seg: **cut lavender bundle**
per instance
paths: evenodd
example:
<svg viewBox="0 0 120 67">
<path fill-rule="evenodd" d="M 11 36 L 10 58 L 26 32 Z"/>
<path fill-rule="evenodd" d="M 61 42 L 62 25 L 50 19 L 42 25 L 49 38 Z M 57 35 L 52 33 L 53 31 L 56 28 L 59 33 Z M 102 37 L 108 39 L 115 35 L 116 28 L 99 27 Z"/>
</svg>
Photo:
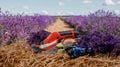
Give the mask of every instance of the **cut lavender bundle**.
<svg viewBox="0 0 120 67">
<path fill-rule="evenodd" d="M 75 45 L 82 47 L 87 47 L 92 48 L 95 52 L 104 54 L 109 53 L 110 53 L 111 56 L 119 55 L 120 51 L 120 39 L 110 34 L 106 33 L 101 33 L 97 31 L 93 31 L 95 32 L 89 33 L 87 34 L 78 38 L 74 44 Z"/>
</svg>

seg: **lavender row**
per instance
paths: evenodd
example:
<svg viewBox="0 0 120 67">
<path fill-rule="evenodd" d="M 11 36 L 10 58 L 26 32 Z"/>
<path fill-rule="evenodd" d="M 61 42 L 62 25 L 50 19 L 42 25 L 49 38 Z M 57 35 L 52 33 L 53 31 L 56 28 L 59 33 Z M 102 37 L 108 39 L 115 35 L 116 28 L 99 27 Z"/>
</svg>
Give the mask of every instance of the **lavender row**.
<svg viewBox="0 0 120 67">
<path fill-rule="evenodd" d="M 116 56 L 120 54 L 120 38 L 118 37 L 116 37 L 110 34 L 102 32 L 102 33 L 97 31 L 93 31 L 95 32 L 92 32 L 82 36 L 79 36 L 74 44 L 75 45 L 81 47 L 88 48 L 92 48 L 93 49 L 95 53 L 100 53 L 105 54 L 109 53 L 111 57 L 112 56 Z"/>
<path fill-rule="evenodd" d="M 0 16 L 0 37 L 2 41 L 7 41 L 10 39 L 8 38 L 12 38 L 10 37 L 11 35 L 13 39 L 14 38 L 18 38 L 17 39 L 23 40 L 32 32 L 37 32 L 43 29 L 48 25 L 53 22 L 54 22 L 55 18 L 54 16 L 39 15 L 30 16 L 26 15 L 13 15 L 6 13 L 2 13 L 1 11 Z"/>
<path fill-rule="evenodd" d="M 91 32 L 92 31 L 96 31 L 105 32 L 113 34 L 117 36 L 120 36 L 120 16 L 119 16 L 112 12 L 108 11 L 99 10 L 94 13 L 88 14 L 90 15 L 82 16 L 83 15 L 77 16 L 73 16 L 63 17 L 63 19 L 68 23 L 72 25 L 70 26 L 72 26 L 79 30 L 80 28 L 82 30 Z"/>
</svg>

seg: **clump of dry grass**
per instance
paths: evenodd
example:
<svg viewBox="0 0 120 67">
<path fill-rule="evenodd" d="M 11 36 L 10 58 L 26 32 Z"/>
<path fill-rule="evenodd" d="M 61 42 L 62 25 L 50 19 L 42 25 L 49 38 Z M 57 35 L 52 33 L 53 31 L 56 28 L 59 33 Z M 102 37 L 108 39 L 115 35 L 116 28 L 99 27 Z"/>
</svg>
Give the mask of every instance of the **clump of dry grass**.
<svg viewBox="0 0 120 67">
<path fill-rule="evenodd" d="M 120 67 L 120 56 L 116 57 L 118 58 L 114 57 L 109 57 L 106 55 L 98 55 L 91 57 L 86 56 L 82 56 L 78 58 L 74 59 L 70 59 L 69 56 L 68 56 L 65 54 L 45 54 L 44 52 L 36 54 L 30 50 L 30 46 L 27 43 L 23 42 L 19 42 L 6 46 L 0 48 L 0 67 L 88 67 L 86 66 L 91 67 Z"/>
</svg>

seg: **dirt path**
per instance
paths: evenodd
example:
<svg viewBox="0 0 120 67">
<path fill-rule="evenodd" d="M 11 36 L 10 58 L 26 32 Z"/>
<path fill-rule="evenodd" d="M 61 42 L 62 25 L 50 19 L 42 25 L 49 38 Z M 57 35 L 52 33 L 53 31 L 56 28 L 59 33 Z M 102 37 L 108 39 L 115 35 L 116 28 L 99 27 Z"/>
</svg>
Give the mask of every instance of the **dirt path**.
<svg viewBox="0 0 120 67">
<path fill-rule="evenodd" d="M 50 32 L 61 31 L 73 30 L 73 28 L 70 28 L 68 24 L 67 24 L 59 18 L 57 19 L 56 20 L 56 21 L 48 26 L 45 30 Z M 71 44 L 76 40 L 74 39 L 68 38 L 70 39 L 66 39 L 64 42 L 64 44 Z"/>
<path fill-rule="evenodd" d="M 55 22 L 49 25 L 45 30 L 49 31 L 50 32 L 60 31 L 73 30 L 73 28 L 70 28 L 68 24 L 67 24 L 59 18 L 55 21 Z"/>
</svg>

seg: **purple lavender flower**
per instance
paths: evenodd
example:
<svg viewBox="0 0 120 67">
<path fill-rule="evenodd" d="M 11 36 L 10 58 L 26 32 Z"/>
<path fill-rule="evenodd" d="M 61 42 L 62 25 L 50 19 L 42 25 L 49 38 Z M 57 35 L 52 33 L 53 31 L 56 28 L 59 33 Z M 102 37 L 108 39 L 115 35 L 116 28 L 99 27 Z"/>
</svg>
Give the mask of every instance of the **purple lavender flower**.
<svg viewBox="0 0 120 67">
<path fill-rule="evenodd" d="M 74 44 L 75 45 L 86 48 L 87 47 L 91 48 L 96 52 L 106 54 L 106 53 L 110 53 L 110 55 L 114 55 L 114 56 L 119 54 L 120 52 L 120 39 L 119 38 L 107 33 L 102 33 L 95 31 L 96 32 L 92 32 L 83 36 L 79 37 Z"/>
</svg>

